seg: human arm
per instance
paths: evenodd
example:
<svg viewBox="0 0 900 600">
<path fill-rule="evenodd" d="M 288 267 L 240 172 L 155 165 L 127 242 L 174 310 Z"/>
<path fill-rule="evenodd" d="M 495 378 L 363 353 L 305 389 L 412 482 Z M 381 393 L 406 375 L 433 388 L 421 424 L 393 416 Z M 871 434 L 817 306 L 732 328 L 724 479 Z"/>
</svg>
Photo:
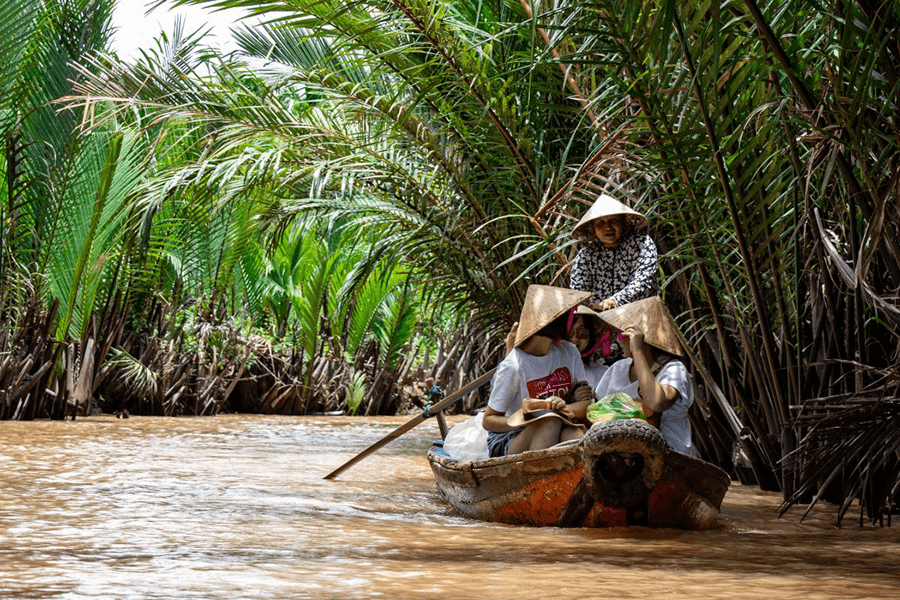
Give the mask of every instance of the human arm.
<svg viewBox="0 0 900 600">
<path fill-rule="evenodd" d="M 588 406 L 594 401 L 594 394 L 593 389 L 589 383 L 585 381 L 578 382 L 577 379 L 566 396 L 566 400 L 565 411 L 571 414 L 572 418 L 585 418 Z"/>
<path fill-rule="evenodd" d="M 502 432 L 514 429 L 507 424 L 507 418 L 504 413 L 498 411 L 489 407 L 485 408 L 483 420 L 483 426 L 485 430 Z"/>
<path fill-rule="evenodd" d="M 585 276 L 583 264 L 584 260 L 583 255 L 583 249 L 578 251 L 575 257 L 570 264 L 570 271 L 569 288 L 581 291 L 585 291 Z"/>
<path fill-rule="evenodd" d="M 619 303 L 614 297 L 610 296 L 616 289 L 612 280 L 613 268 L 613 251 L 601 247 L 595 243 L 590 243 L 579 251 L 571 264 L 570 288 L 581 291 L 588 291 L 592 293 L 589 303 L 590 307 L 599 311 L 615 308 Z"/>
<path fill-rule="evenodd" d="M 598 258 L 596 254 L 596 249 L 593 244 L 590 244 L 580 249 L 571 263 L 570 268 L 570 276 L 569 287 L 575 290 L 592 292 L 593 295 L 590 301 L 593 303 L 598 301 L 602 298 L 597 294 L 597 266 Z"/>
<path fill-rule="evenodd" d="M 565 409 L 572 414 L 572 417 L 576 419 L 585 419 L 587 415 L 587 407 L 591 404 L 593 397 L 589 400 L 577 400 L 574 402 L 565 405 Z M 590 390 L 589 386 L 587 389 Z"/>
<path fill-rule="evenodd" d="M 488 406 L 484 409 L 483 426 L 486 430 L 501 432 L 509 431 L 515 428 L 508 425 L 508 417 L 503 413 Z M 546 399 L 549 402 L 551 410 L 570 412 L 576 418 L 583 418 L 586 414 L 587 402 L 583 403 L 583 407 L 577 404 L 566 404 L 565 400 L 557 396 L 552 396 Z"/>
<path fill-rule="evenodd" d="M 644 340 L 644 333 L 636 327 L 627 327 L 623 333 L 628 337 L 632 357 L 635 376 L 639 384 L 640 400 L 646 414 L 649 418 L 656 413 L 660 413 L 672 407 L 679 398 L 679 391 L 674 387 L 660 383 L 651 369 L 651 362 Z"/>
<path fill-rule="evenodd" d="M 522 396 L 526 394 L 518 367 L 516 351 L 512 350 L 499 364 L 492 379 L 488 403 L 484 413 L 483 426 L 487 431 L 508 431 L 513 428 L 506 425 L 507 416 L 516 410 L 520 405 Z"/>
<path fill-rule="evenodd" d="M 570 344 L 564 347 L 570 353 L 572 384 L 566 396 L 568 403 L 566 408 L 575 413 L 575 418 L 585 418 L 588 405 L 594 401 L 594 393 L 593 386 L 590 384 L 587 372 L 578 350 L 575 346 Z"/>
</svg>

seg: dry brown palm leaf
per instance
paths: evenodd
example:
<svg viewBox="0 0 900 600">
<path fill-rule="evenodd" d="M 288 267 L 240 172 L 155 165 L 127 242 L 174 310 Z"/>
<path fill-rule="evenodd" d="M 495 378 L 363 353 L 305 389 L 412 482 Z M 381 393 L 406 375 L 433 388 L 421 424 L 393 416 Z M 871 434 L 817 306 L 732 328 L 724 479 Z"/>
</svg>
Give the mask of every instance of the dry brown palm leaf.
<svg viewBox="0 0 900 600">
<path fill-rule="evenodd" d="M 897 467 L 900 448 L 900 402 L 897 383 L 899 368 L 883 373 L 878 387 L 867 389 L 863 394 L 843 394 L 809 400 L 803 406 L 796 424 L 808 429 L 792 456 L 801 465 L 803 476 L 794 492 L 783 504 L 780 511 L 782 515 L 814 490 L 817 490 L 801 520 L 806 517 L 828 487 L 841 481 L 841 500 L 837 520 L 838 527 L 855 500 L 860 500 L 860 520 L 862 524 L 864 511 L 868 511 L 872 520 L 879 519 L 885 510 L 889 511 L 892 498 L 900 484 Z"/>
</svg>

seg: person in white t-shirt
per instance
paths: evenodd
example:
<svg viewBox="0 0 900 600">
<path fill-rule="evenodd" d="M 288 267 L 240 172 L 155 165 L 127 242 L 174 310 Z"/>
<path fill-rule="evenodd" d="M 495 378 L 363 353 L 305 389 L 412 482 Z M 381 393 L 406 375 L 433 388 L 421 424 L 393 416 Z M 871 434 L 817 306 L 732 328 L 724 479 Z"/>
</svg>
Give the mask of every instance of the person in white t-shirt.
<svg viewBox="0 0 900 600">
<path fill-rule="evenodd" d="M 482 426 L 489 431 L 488 446 L 491 458 L 549 447 L 561 442 L 581 438 L 585 429 L 574 419 L 584 419 L 593 394 L 589 386 L 579 388 L 570 405 L 564 399 L 575 383 L 585 381 L 586 376 L 580 354 L 575 346 L 564 340 L 568 324 L 576 306 L 590 297 L 590 293 L 549 286 L 533 285 L 528 288 L 512 349 L 498 366 L 491 383 L 491 391 Z M 550 410 L 543 411 L 530 422 L 525 416 L 524 426 L 514 425 L 523 422 L 522 401 L 529 398 L 548 400 Z"/>
<path fill-rule="evenodd" d="M 586 306 L 578 305 L 570 316 L 565 339 L 575 346 L 580 353 L 586 376 L 584 383 L 594 388 L 604 373 L 608 370 L 609 366 L 600 361 L 595 359 L 602 349 L 604 341 L 603 335 L 609 336 L 611 328 L 600 319 L 598 313 Z M 515 346 L 515 341 L 518 329 L 518 321 L 512 327 L 506 338 L 505 355 L 509 354 Z"/>
<path fill-rule="evenodd" d="M 694 455 L 688 411 L 693 401 L 693 390 L 687 369 L 677 357 L 681 355 L 680 343 L 674 326 L 659 296 L 640 301 L 601 313 L 599 317 L 612 326 L 621 329 L 626 357 L 614 363 L 594 389 L 598 399 L 615 392 L 623 392 L 640 401 L 649 422 L 658 427 L 670 448 L 684 454 Z"/>
</svg>

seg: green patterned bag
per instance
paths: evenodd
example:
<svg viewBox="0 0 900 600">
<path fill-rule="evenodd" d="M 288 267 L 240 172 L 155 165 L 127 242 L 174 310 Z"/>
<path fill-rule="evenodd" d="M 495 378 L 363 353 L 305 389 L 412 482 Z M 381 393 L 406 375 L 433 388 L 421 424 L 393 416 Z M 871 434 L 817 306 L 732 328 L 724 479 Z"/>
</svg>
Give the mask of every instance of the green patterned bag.
<svg viewBox="0 0 900 600">
<path fill-rule="evenodd" d="M 646 419 L 640 403 L 631 398 L 629 395 L 623 392 L 616 392 L 603 397 L 598 401 L 591 404 L 587 407 L 587 419 L 592 423 L 613 421 L 619 419 L 635 418 Z"/>
</svg>

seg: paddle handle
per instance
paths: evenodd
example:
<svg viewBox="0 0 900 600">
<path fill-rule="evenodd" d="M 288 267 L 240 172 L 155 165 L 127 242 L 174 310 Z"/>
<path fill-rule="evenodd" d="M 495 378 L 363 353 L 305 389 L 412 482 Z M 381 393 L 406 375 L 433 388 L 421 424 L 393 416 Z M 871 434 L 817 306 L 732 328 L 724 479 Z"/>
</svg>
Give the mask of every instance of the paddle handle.
<svg viewBox="0 0 900 600">
<path fill-rule="evenodd" d="M 446 407 L 488 382 L 495 373 L 496 369 L 492 369 L 467 385 L 446 397 L 436 404 L 430 407 L 429 412 L 435 414 L 439 412 Z"/>
<path fill-rule="evenodd" d="M 347 469 L 376 451 L 391 441 L 425 420 L 425 418 L 420 414 L 405 423 L 377 442 L 373 444 L 325 476 L 324 479 L 332 479 Z M 435 415 L 444 408 L 485 384 L 490 380 L 496 369 L 493 369 L 472 382 L 443 399 L 428 410 Z"/>
</svg>

